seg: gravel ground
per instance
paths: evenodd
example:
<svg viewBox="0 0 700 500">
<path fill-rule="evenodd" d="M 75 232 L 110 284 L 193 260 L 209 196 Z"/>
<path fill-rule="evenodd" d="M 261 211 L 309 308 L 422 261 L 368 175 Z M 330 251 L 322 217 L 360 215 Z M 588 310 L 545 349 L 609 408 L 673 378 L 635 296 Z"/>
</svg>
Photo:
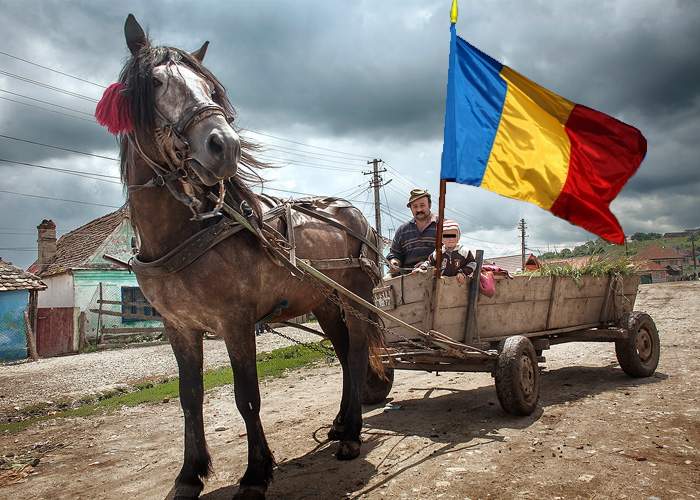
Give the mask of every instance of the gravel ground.
<svg viewBox="0 0 700 500">
<path fill-rule="evenodd" d="M 77 399 L 82 396 L 100 393 L 147 379 L 173 376 L 177 374 L 177 364 L 170 345 L 163 345 L 121 349 L 42 359 L 36 362 L 25 362 L 20 364 L 0 366 L 0 414 L 11 413 L 24 406 L 51 401 L 55 402 L 67 399 Z M 218 338 L 204 341 L 204 370 L 229 365 L 228 355 L 223 341 Z M 291 341 L 270 333 L 265 333 L 257 337 L 257 352 L 264 352 L 291 345 Z M 284 334 L 304 342 L 318 341 L 320 337 L 291 327 L 277 329 Z"/>
</svg>

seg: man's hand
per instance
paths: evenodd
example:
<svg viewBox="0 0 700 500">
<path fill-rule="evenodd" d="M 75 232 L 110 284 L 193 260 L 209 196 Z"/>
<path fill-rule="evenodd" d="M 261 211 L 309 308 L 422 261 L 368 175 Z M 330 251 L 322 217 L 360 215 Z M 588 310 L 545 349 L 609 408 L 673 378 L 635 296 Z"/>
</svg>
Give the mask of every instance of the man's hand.
<svg viewBox="0 0 700 500">
<path fill-rule="evenodd" d="M 459 284 L 464 284 L 466 281 L 466 277 L 463 273 L 459 272 L 461 273 L 457 273 L 456 277 Z"/>
</svg>

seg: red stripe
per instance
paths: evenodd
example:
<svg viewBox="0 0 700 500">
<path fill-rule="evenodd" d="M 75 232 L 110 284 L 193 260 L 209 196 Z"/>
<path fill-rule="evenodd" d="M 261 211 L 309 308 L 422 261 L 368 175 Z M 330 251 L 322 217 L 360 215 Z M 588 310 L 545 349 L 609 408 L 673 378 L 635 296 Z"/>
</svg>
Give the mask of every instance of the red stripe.
<svg viewBox="0 0 700 500">
<path fill-rule="evenodd" d="M 609 209 L 609 204 L 618 194 L 627 181 L 637 170 L 646 153 L 646 140 L 639 130 L 605 114 L 578 104 L 573 108 L 565 127 L 571 144 L 569 169 L 566 182 L 559 196 L 550 209 L 553 214 L 587 230 L 613 243 L 624 244 L 624 233 L 617 219 Z"/>
</svg>

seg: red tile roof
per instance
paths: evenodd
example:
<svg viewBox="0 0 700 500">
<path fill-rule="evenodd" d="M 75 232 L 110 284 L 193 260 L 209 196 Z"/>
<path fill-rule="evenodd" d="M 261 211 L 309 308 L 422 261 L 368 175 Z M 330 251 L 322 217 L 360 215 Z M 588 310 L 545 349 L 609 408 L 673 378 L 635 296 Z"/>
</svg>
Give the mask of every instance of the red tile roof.
<svg viewBox="0 0 700 500">
<path fill-rule="evenodd" d="M 87 261 L 111 233 L 129 216 L 128 207 L 124 206 L 116 211 L 91 221 L 84 225 L 62 236 L 57 242 L 57 252 L 53 262 L 43 269 L 35 262 L 29 267 L 29 271 L 43 277 L 61 273 L 72 269 L 85 267 Z M 106 264 L 106 268 L 115 267 Z"/>
<path fill-rule="evenodd" d="M 637 271 L 667 271 L 667 267 L 663 265 L 649 260 L 644 260 L 646 261 L 641 261 L 636 264 Z"/>
<path fill-rule="evenodd" d="M 684 259 L 684 255 L 679 252 L 675 249 L 670 247 L 662 247 L 654 245 L 651 245 L 637 253 L 633 258 L 635 260 L 649 260 L 672 259 Z"/>
<path fill-rule="evenodd" d="M 47 287 L 37 276 L 14 266 L 0 259 L 0 292 L 4 291 L 25 290 L 43 290 Z"/>
<path fill-rule="evenodd" d="M 485 257 L 483 261 L 486 264 L 494 264 L 513 273 L 522 268 L 522 257 L 520 253 L 516 255 L 492 257 Z M 526 265 L 536 266 L 538 269 L 540 266 L 540 262 L 535 255 L 531 253 L 526 255 Z"/>
</svg>

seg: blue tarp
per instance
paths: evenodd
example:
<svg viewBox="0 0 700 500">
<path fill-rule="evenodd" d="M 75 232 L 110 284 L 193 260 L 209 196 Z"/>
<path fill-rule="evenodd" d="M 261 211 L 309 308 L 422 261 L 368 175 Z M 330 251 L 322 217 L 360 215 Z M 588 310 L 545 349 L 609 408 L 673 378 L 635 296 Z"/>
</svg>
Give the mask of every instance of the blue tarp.
<svg viewBox="0 0 700 500">
<path fill-rule="evenodd" d="M 6 291 L 0 292 L 0 361 L 7 361 L 27 358 L 26 333 L 23 313 L 28 307 L 29 293 L 25 289 L 18 291 Z"/>
</svg>

